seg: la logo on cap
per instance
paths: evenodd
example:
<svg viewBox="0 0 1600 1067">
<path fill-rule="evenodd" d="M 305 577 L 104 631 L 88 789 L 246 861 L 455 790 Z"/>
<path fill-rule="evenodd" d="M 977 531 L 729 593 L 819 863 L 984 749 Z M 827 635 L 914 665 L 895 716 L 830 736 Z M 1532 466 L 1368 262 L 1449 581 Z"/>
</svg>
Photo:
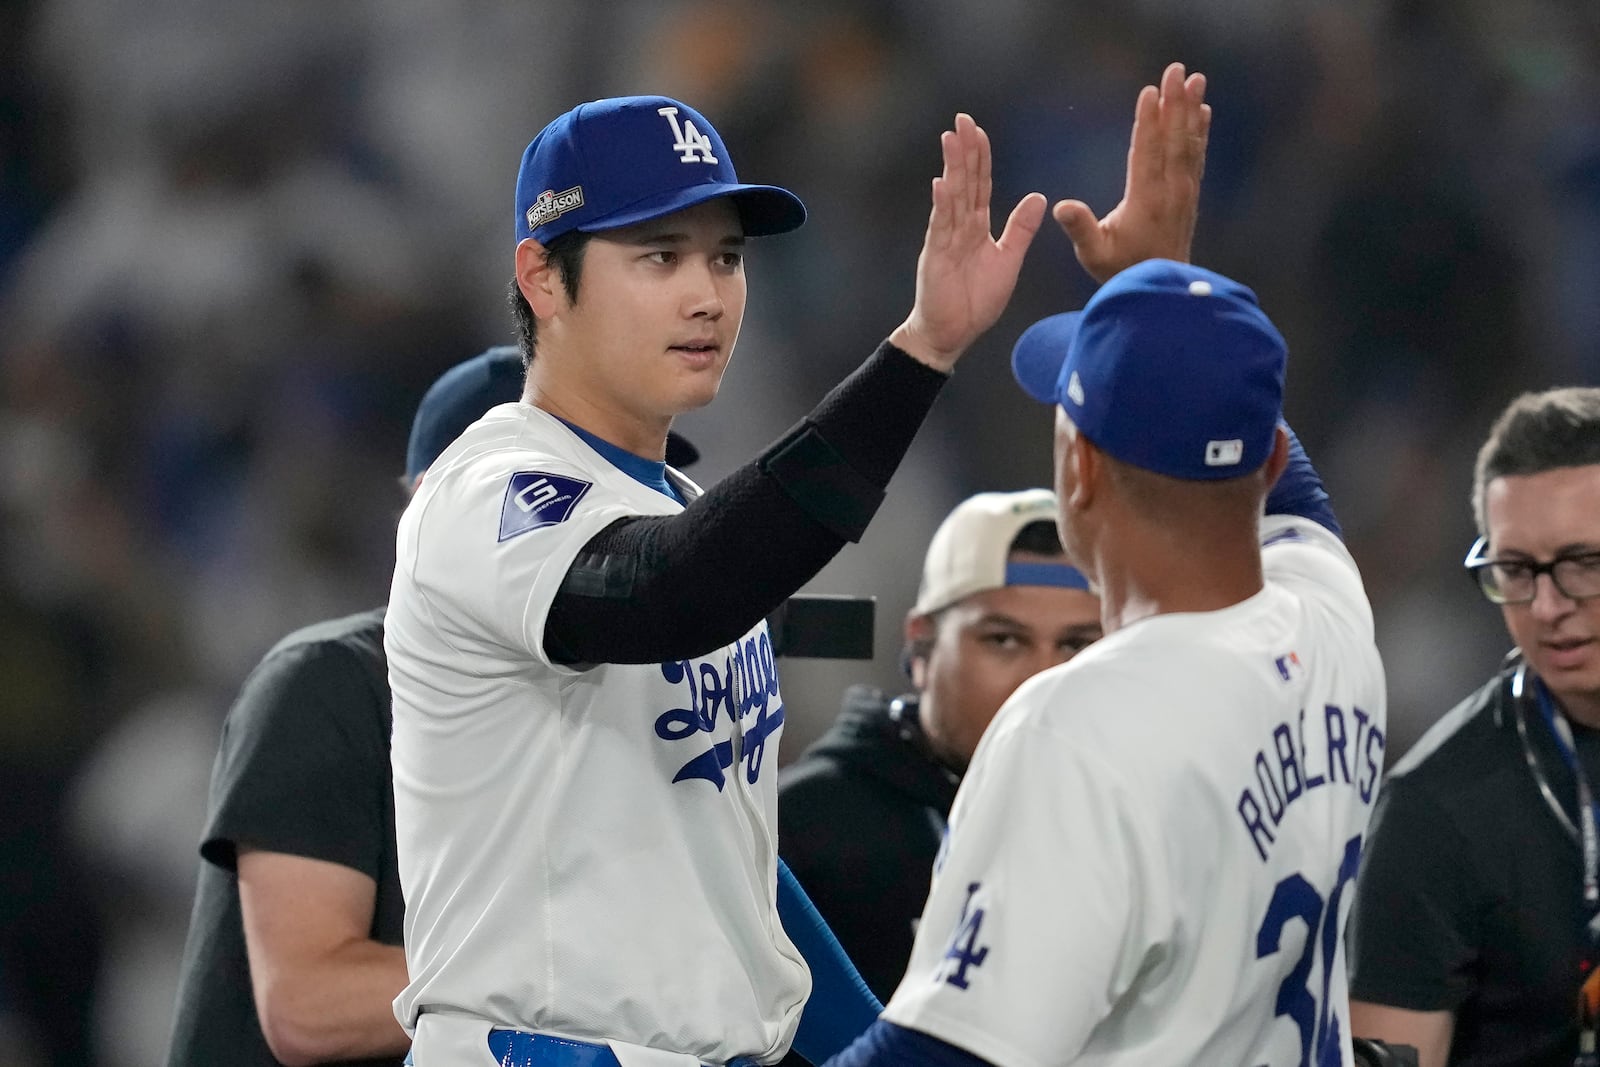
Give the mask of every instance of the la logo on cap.
<svg viewBox="0 0 1600 1067">
<path fill-rule="evenodd" d="M 712 154 L 712 142 L 696 128 L 692 120 L 678 121 L 678 107 L 669 106 L 658 109 L 658 114 L 666 117 L 670 124 L 675 138 L 672 148 L 680 153 L 680 161 L 684 163 L 704 162 L 710 164 L 717 164 L 719 160 Z"/>
<path fill-rule="evenodd" d="M 1207 443 L 1205 455 L 1205 464 L 1210 467 L 1229 466 L 1236 465 L 1243 460 L 1244 444 L 1241 438 L 1229 440 L 1212 440 Z"/>
</svg>

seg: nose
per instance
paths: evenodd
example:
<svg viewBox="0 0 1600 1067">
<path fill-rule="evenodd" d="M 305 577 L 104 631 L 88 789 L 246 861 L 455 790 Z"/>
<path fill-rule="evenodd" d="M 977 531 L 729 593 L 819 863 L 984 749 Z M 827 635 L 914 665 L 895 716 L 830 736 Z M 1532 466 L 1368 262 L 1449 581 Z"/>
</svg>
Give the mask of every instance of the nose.
<svg viewBox="0 0 1600 1067">
<path fill-rule="evenodd" d="M 1558 588 L 1551 573 L 1543 573 L 1535 577 L 1535 596 L 1529 604 L 1529 610 L 1535 618 L 1542 622 L 1554 622 L 1575 609 L 1575 602 Z"/>
<path fill-rule="evenodd" d="M 714 321 L 720 319 L 726 311 L 726 305 L 718 278 L 709 262 L 696 258 L 680 273 L 684 280 L 684 315 L 689 318 L 704 318 Z"/>
</svg>

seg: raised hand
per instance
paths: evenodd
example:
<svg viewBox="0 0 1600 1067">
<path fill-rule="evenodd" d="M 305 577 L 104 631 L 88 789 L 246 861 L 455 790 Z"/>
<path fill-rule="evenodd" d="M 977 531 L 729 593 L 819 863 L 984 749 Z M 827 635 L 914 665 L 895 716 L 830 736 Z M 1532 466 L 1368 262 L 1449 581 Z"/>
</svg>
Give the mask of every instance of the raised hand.
<svg viewBox="0 0 1600 1067">
<path fill-rule="evenodd" d="M 998 241 L 992 237 L 990 211 L 992 164 L 989 138 L 968 114 L 957 114 L 954 130 L 942 133 L 943 174 L 932 182 L 932 210 L 917 268 L 915 303 L 910 315 L 889 337 L 893 344 L 930 366 L 947 372 L 973 342 L 998 319 L 1013 292 L 1025 252 L 1042 223 L 1046 200 L 1040 193 L 1028 193 L 1012 211 Z"/>
<path fill-rule="evenodd" d="M 1060 200 L 1051 213 L 1072 241 L 1079 263 L 1101 283 L 1125 268 L 1146 259 L 1163 258 L 1189 262 L 1212 111 L 1204 102 L 1205 78 L 1201 73 L 1186 76 L 1183 64 L 1173 63 L 1163 72 L 1160 87 L 1146 86 L 1139 93 L 1130 145 L 1124 198 L 1105 218 L 1098 220 L 1086 204 L 1077 200 Z"/>
</svg>

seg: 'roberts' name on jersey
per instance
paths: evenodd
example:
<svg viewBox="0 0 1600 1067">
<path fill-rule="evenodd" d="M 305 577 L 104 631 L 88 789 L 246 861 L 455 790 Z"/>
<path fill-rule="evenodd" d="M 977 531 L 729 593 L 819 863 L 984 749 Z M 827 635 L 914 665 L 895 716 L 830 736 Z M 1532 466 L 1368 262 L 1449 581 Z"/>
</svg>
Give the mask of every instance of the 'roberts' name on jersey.
<svg viewBox="0 0 1600 1067">
<path fill-rule="evenodd" d="M 1301 710 L 1296 724 L 1283 722 L 1274 727 L 1267 742 L 1253 758 L 1253 779 L 1240 792 L 1237 808 L 1243 827 L 1264 863 L 1275 840 L 1274 831 L 1297 800 L 1323 787 L 1341 785 L 1357 789 L 1363 803 L 1370 805 L 1377 788 L 1386 740 L 1383 732 L 1362 709 L 1327 705 L 1321 709 Z"/>
</svg>

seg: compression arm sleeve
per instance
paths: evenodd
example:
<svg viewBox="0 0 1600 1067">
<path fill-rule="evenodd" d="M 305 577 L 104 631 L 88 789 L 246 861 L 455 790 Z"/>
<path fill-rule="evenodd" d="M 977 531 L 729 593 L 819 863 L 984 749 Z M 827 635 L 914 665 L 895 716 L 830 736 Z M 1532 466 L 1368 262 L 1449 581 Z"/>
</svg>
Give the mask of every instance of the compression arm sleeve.
<svg viewBox="0 0 1600 1067">
<path fill-rule="evenodd" d="M 844 1051 L 827 1062 L 826 1067 L 990 1067 L 988 1061 L 933 1036 L 879 1019 Z"/>
<path fill-rule="evenodd" d="M 1342 530 L 1334 514 L 1329 497 L 1316 470 L 1294 432 L 1285 423 L 1284 428 L 1288 433 L 1290 442 L 1288 462 L 1282 474 L 1268 495 L 1264 511 L 1269 515 L 1291 515 L 1317 522 L 1342 539 Z"/>
<path fill-rule="evenodd" d="M 813 984 L 792 1047 L 812 1064 L 820 1064 L 844 1049 L 873 1024 L 882 1008 L 827 924 L 782 858 L 778 860 L 777 908 L 784 929 L 809 966 Z"/>
<path fill-rule="evenodd" d="M 564 663 L 650 663 L 693 658 L 735 641 L 814 576 L 849 541 L 858 540 L 883 497 L 885 488 L 948 377 L 885 342 L 802 421 L 754 461 L 734 472 L 676 515 L 624 519 L 603 529 L 583 547 L 555 596 L 545 625 L 544 648 L 553 661 Z"/>
</svg>

